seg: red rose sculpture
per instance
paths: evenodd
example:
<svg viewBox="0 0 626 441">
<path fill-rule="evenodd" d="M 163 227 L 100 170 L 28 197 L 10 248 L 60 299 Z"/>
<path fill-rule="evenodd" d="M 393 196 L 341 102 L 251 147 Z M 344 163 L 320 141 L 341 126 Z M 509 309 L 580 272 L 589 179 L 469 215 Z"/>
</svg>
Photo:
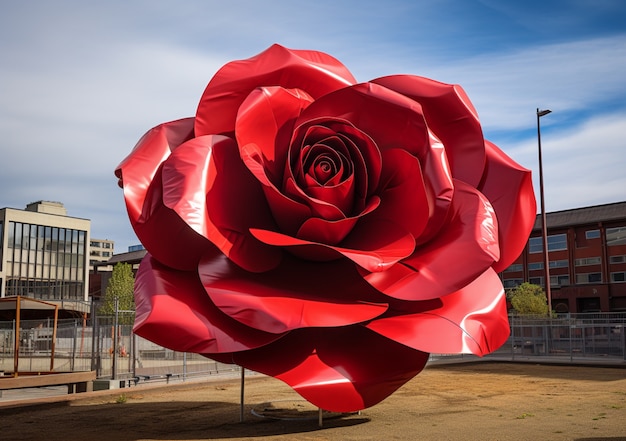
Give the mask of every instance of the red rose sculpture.
<svg viewBox="0 0 626 441">
<path fill-rule="evenodd" d="M 287 49 L 276 44 L 255 57 L 226 64 L 215 75 L 202 95 L 195 117 L 162 124 L 149 131 L 117 169 L 132 226 L 148 252 L 136 276 L 136 333 L 170 349 L 200 353 L 214 360 L 231 363 L 281 379 L 316 406 L 334 412 L 356 411 L 380 402 L 423 369 L 431 352 L 486 354 L 498 348 L 509 335 L 504 290 L 497 274 L 513 262 L 523 249 L 535 219 L 536 209 L 530 174 L 483 137 L 477 114 L 462 88 L 411 75 L 393 75 L 359 84 L 338 60 L 322 52 Z"/>
</svg>

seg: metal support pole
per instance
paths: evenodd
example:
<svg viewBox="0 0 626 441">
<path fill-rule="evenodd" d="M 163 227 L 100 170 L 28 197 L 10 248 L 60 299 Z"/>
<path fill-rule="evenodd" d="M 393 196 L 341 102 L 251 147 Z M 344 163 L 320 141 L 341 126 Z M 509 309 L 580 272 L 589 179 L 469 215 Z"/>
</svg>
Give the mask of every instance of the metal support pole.
<svg viewBox="0 0 626 441">
<path fill-rule="evenodd" d="M 543 250 L 545 273 L 545 284 L 548 306 L 548 315 L 551 316 L 552 310 L 552 304 L 551 287 L 549 265 L 549 258 L 547 238 L 547 228 L 544 193 L 543 168 L 542 161 L 541 136 L 540 127 L 540 117 L 544 116 L 552 112 L 549 110 L 540 110 L 538 107 L 536 111 L 537 119 L 538 153 L 540 188 L 540 197 L 542 226 Z"/>
<path fill-rule="evenodd" d="M 112 357 L 112 380 L 115 380 L 117 375 L 116 364 L 116 358 L 118 342 L 118 322 L 119 318 L 118 313 L 118 306 L 119 306 L 117 297 L 115 297 L 114 302 L 115 315 L 114 316 L 114 333 L 112 341 L 113 346 Z"/>
<path fill-rule="evenodd" d="M 244 422 L 244 395 L 245 373 L 245 369 L 242 365 L 241 370 L 241 375 L 240 396 L 240 422 Z"/>
<path fill-rule="evenodd" d="M 131 354 L 132 360 L 132 371 L 133 379 L 137 377 L 136 369 L 137 359 L 137 336 L 133 331 L 132 333 L 132 338 L 131 342 L 132 346 L 132 350 Z"/>
</svg>

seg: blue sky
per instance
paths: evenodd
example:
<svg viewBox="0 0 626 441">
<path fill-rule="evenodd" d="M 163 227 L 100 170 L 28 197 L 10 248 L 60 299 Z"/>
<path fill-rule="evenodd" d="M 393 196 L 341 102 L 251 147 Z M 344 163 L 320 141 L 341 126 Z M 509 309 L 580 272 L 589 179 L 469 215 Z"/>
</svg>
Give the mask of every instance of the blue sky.
<svg viewBox="0 0 626 441">
<path fill-rule="evenodd" d="M 388 74 L 411 73 L 463 86 L 479 113 L 485 136 L 534 173 L 538 193 L 536 107 L 554 111 L 541 119 L 546 210 L 553 211 L 626 200 L 626 3 L 621 0 L 517 1 L 498 0 L 276 1 L 271 2 L 234 0 L 136 1 L 111 0 L 104 2 L 33 0 L 21 2 L 0 1 L 0 207 L 24 208 L 28 203 L 41 199 L 64 202 L 69 215 L 92 219 L 92 237 L 116 240 L 116 253 L 138 242 L 130 227 L 113 171 L 147 129 L 163 122 L 193 115 L 202 91 L 216 70 L 228 61 L 252 57 L 275 42 L 291 48 L 322 50 L 340 59 L 360 82 Z"/>
</svg>

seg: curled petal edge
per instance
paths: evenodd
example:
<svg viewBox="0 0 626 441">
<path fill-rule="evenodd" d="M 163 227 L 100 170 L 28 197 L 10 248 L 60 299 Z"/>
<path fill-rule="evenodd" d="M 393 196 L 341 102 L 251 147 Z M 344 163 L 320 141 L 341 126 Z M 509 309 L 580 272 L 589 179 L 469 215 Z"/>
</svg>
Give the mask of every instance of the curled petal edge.
<svg viewBox="0 0 626 441">
<path fill-rule="evenodd" d="M 368 323 L 367 328 L 415 349 L 431 353 L 472 354 L 483 356 L 496 350 L 506 341 L 510 332 L 507 316 L 506 299 L 502 284 L 496 272 L 489 269 L 468 286 L 456 292 L 441 298 L 441 306 L 428 311 L 378 319 Z"/>
</svg>

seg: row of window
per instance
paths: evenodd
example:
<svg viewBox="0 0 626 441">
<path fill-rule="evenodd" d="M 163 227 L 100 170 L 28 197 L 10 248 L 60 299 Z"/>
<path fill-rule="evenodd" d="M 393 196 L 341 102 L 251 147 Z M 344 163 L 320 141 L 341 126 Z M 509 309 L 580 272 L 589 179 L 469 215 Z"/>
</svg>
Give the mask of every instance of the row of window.
<svg viewBox="0 0 626 441">
<path fill-rule="evenodd" d="M 85 250 L 85 245 L 86 231 L 72 229 L 30 224 L 10 221 L 8 226 L 7 247 L 12 249 L 33 250 L 62 251 L 78 254 L 84 254 Z"/>
<path fill-rule="evenodd" d="M 5 265 L 6 281 L 6 295 L 26 295 L 41 299 L 80 299 L 84 297 L 87 231 L 65 228 L 30 224 L 10 221 L 7 227 L 7 254 L 1 257 Z"/>
<path fill-rule="evenodd" d="M 112 256 L 112 253 L 108 251 L 99 251 L 91 250 L 90 252 L 90 256 L 110 257 Z"/>
<path fill-rule="evenodd" d="M 588 273 L 576 274 L 576 285 L 602 283 L 602 274 L 598 272 Z M 551 286 L 570 286 L 570 280 L 569 275 L 551 275 L 550 280 Z M 610 273 L 611 283 L 622 283 L 626 282 L 626 272 L 622 271 L 623 272 L 614 272 Z M 524 280 L 520 278 L 510 278 L 502 280 L 505 288 L 513 288 L 522 284 Z M 529 277 L 529 283 L 544 286 L 544 277 Z"/>
<path fill-rule="evenodd" d="M 602 261 L 601 257 L 597 256 L 595 257 L 591 257 L 575 259 L 574 263 L 576 267 L 585 266 L 600 265 Z M 565 268 L 569 267 L 569 262 L 567 259 L 550 261 L 549 260 L 550 268 Z M 615 256 L 609 256 L 609 264 L 620 264 L 626 262 L 626 255 L 617 255 Z M 544 266 L 544 262 L 532 262 L 528 264 L 528 268 L 530 271 L 539 270 L 543 270 Z M 503 270 L 506 272 L 519 272 L 523 271 L 523 264 L 511 264 L 507 269 Z"/>
<path fill-rule="evenodd" d="M 626 227 L 606 228 L 606 242 L 607 246 L 626 245 Z M 556 251 L 567 250 L 567 234 L 556 234 L 547 237 L 547 247 L 548 251 Z M 543 237 L 531 237 L 529 240 L 529 253 L 539 253 L 543 252 Z M 585 232 L 586 239 L 593 239 L 600 238 L 600 230 L 589 230 Z"/>
<path fill-rule="evenodd" d="M 111 242 L 91 241 L 90 242 L 90 246 L 94 248 L 112 249 L 113 245 Z"/>
<path fill-rule="evenodd" d="M 64 281 L 58 280 L 54 281 L 46 280 L 22 279 L 8 279 L 6 285 L 6 296 L 26 295 L 29 297 L 42 300 L 83 300 L 84 296 L 84 283 L 76 281 Z"/>
<path fill-rule="evenodd" d="M 606 237 L 607 245 L 610 246 L 622 245 L 626 244 L 626 227 L 617 227 L 613 228 L 606 228 Z M 595 239 L 600 238 L 600 230 L 596 229 L 594 230 L 589 230 L 585 232 L 586 239 Z"/>
</svg>

